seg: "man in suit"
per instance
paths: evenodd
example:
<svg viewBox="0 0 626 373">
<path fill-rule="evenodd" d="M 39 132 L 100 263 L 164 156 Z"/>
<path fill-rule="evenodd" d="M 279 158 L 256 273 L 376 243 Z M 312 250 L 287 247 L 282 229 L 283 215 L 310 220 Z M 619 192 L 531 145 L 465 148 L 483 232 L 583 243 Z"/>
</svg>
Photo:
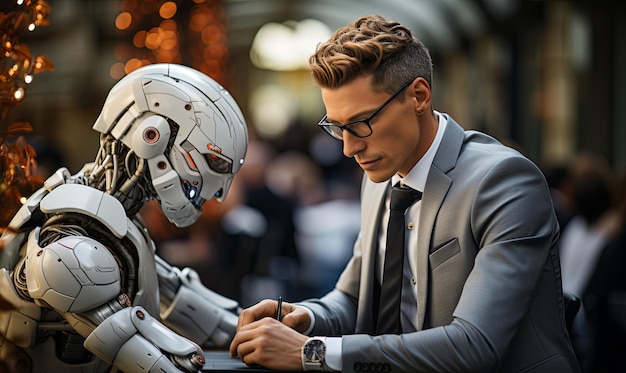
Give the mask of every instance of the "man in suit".
<svg viewBox="0 0 626 373">
<path fill-rule="evenodd" d="M 318 46 L 310 61 L 313 76 L 320 88 L 327 114 L 318 124 L 343 143 L 344 155 L 354 158 L 365 172 L 361 194 L 361 230 L 351 259 L 337 283 L 335 289 L 322 298 L 294 304 L 284 303 L 276 321 L 277 303 L 268 299 L 241 312 L 237 332 L 230 347 L 231 355 L 240 357 L 244 362 L 282 370 L 446 372 L 576 372 L 580 371 L 566 331 L 558 252 L 559 230 L 546 181 L 537 166 L 516 151 L 481 133 L 465 130 L 450 117 L 431 108 L 432 64 L 428 51 L 404 25 L 375 16 L 361 18 L 334 33 L 330 40 Z M 394 271 L 384 270 L 390 185 L 398 183 L 421 192 L 423 198 L 407 208 L 405 216 L 405 261 Z M 392 272 L 403 274 L 398 311 L 392 318 L 399 321 L 399 330 L 388 332 L 377 331 L 381 285 Z"/>
</svg>

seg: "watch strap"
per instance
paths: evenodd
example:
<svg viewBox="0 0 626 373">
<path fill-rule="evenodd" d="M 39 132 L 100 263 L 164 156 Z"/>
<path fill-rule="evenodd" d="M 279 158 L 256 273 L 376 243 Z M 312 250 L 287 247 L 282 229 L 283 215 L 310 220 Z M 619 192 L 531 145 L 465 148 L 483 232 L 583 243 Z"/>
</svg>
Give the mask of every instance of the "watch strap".
<svg viewBox="0 0 626 373">
<path fill-rule="evenodd" d="M 321 362 L 309 362 L 305 361 L 303 367 L 304 371 L 323 371 L 323 367 Z"/>
</svg>

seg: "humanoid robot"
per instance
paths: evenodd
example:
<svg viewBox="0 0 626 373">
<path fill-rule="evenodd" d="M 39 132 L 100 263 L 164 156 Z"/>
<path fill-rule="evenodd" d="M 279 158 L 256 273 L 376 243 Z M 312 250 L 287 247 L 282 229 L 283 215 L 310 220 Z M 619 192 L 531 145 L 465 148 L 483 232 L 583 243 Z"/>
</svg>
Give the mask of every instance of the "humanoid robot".
<svg viewBox="0 0 626 373">
<path fill-rule="evenodd" d="M 100 147 L 94 162 L 86 164 L 75 176 L 63 167 L 46 180 L 43 187 L 32 195 L 16 214 L 0 239 L 0 295 L 6 308 L 0 311 L 0 359 L 11 372 L 197 372 L 204 364 L 203 347 L 225 347 L 234 336 L 239 308 L 237 302 L 216 293 L 203 286 L 194 270 L 173 268 L 156 255 L 155 247 L 137 212 L 145 201 L 156 199 L 168 220 L 179 227 L 189 226 L 199 218 L 204 201 L 213 198 L 221 202 L 226 197 L 233 177 L 243 163 L 247 146 L 247 128 L 239 107 L 226 90 L 206 75 L 182 65 L 158 64 L 140 68 L 120 80 L 111 90 L 93 127 L 100 135 Z"/>
</svg>

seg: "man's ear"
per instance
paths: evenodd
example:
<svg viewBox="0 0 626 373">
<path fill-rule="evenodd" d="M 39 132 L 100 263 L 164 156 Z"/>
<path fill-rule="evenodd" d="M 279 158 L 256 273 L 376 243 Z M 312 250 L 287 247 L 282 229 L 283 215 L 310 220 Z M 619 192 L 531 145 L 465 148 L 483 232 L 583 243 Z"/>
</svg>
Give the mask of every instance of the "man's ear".
<svg viewBox="0 0 626 373">
<path fill-rule="evenodd" d="M 431 92 L 430 87 L 427 81 L 424 78 L 420 77 L 414 81 L 410 87 L 413 93 L 415 100 L 415 109 L 418 114 L 429 111 L 431 104 Z"/>
</svg>

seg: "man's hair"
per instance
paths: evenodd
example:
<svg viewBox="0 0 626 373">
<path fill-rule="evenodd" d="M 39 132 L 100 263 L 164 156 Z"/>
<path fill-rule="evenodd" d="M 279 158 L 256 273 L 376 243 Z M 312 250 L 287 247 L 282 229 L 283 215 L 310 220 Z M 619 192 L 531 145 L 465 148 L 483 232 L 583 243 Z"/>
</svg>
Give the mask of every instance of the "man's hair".
<svg viewBox="0 0 626 373">
<path fill-rule="evenodd" d="M 403 84 L 419 77 L 424 78 L 432 88 L 432 61 L 428 50 L 418 39 L 414 38 L 410 30 L 396 21 L 389 21 L 379 16 L 365 16 L 335 31 L 329 40 L 318 45 L 315 53 L 310 57 L 309 62 L 313 78 L 320 87 L 337 88 L 360 76 L 372 74 L 374 88 L 390 93 Z"/>
</svg>

